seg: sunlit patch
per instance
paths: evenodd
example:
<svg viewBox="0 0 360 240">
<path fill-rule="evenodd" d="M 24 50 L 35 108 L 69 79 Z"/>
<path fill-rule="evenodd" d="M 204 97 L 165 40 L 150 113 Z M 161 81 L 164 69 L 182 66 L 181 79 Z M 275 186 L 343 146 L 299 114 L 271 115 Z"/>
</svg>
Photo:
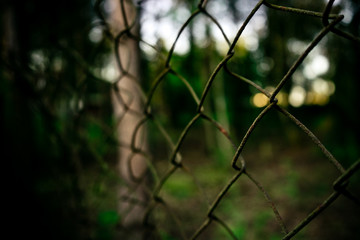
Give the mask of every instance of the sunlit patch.
<svg viewBox="0 0 360 240">
<path fill-rule="evenodd" d="M 108 14 L 110 15 L 115 9 L 116 11 L 116 2 L 114 1 L 104 1 L 104 11 Z"/>
<path fill-rule="evenodd" d="M 252 51 L 256 51 L 258 49 L 259 45 L 259 41 L 258 36 L 254 33 L 249 35 L 244 38 L 245 40 L 245 46 L 247 50 Z"/>
<path fill-rule="evenodd" d="M 289 95 L 289 103 L 294 107 L 299 107 L 304 104 L 306 96 L 306 92 L 304 88 L 300 86 L 296 86 L 292 88 Z"/>
<path fill-rule="evenodd" d="M 95 27 L 91 29 L 88 35 L 90 41 L 94 43 L 99 43 L 103 38 L 103 32 L 101 28 L 102 27 Z"/>
<path fill-rule="evenodd" d="M 152 47 L 149 45 L 142 42 L 139 43 L 140 48 L 149 61 L 155 60 L 154 59 L 156 55 L 156 50 Z"/>
<path fill-rule="evenodd" d="M 306 96 L 305 103 L 307 105 L 311 105 L 314 103 L 315 95 L 317 94 L 312 91 L 308 91 Z"/>
<path fill-rule="evenodd" d="M 320 75 L 321 75 L 327 72 L 329 68 L 329 61 L 325 56 L 321 55 L 315 55 L 310 61 L 310 62 L 305 65 L 303 73 L 308 79 L 313 79 Z"/>
<path fill-rule="evenodd" d="M 275 87 L 271 86 L 267 86 L 265 89 L 268 93 L 272 94 L 275 90 Z"/>
<path fill-rule="evenodd" d="M 306 104 L 311 105 L 324 105 L 328 103 L 331 95 L 335 92 L 335 85 L 333 82 L 324 80 L 325 79 L 316 78 L 318 79 L 313 80 L 312 82 L 311 89 L 307 94 L 306 100 Z"/>
<path fill-rule="evenodd" d="M 43 71 L 45 70 L 48 59 L 47 58 L 45 55 L 44 51 L 40 50 L 36 50 L 31 53 L 31 60 L 29 66 L 32 70 L 38 70 Z"/>
<path fill-rule="evenodd" d="M 269 98 L 265 95 L 262 93 L 258 93 L 254 94 L 250 101 L 253 106 L 261 108 L 261 107 L 265 107 L 268 103 L 269 105 Z M 276 100 L 277 98 L 278 102 L 277 104 L 283 106 L 287 106 L 288 104 L 288 94 L 285 93 L 281 91 L 276 95 Z M 268 86 L 265 89 L 266 92 L 270 94 L 271 94 L 274 92 L 275 88 L 276 87 Z"/>
<path fill-rule="evenodd" d="M 344 19 L 341 21 L 347 24 L 351 23 L 351 22 L 353 18 L 354 12 L 351 8 L 350 10 L 351 6 L 347 6 L 350 4 L 345 4 L 348 5 L 344 8 L 343 9 L 340 13 L 344 15 Z"/>
<path fill-rule="evenodd" d="M 155 21 L 153 25 L 146 26 L 145 28 L 148 28 L 147 31 L 155 32 L 155 35 L 153 39 L 154 41 L 157 40 L 157 35 L 162 36 L 170 36 L 172 37 L 161 38 L 160 36 L 161 41 L 163 42 L 166 49 L 170 50 L 176 38 L 178 29 L 174 28 L 174 24 L 169 21 L 164 21 L 166 20 L 156 23 Z M 174 52 L 181 55 L 187 53 L 190 49 L 189 38 L 189 34 L 186 28 L 176 43 L 175 47 Z M 155 30 L 155 26 L 157 26 L 156 28 Z"/>
<path fill-rule="evenodd" d="M 46 80 L 43 78 L 39 78 L 36 84 L 36 88 L 39 90 L 41 90 L 45 88 L 46 84 Z"/>
<path fill-rule="evenodd" d="M 309 91 L 307 94 L 305 104 L 310 105 L 326 105 L 329 101 L 329 96 L 322 94 L 317 93 L 313 91 Z"/>
<path fill-rule="evenodd" d="M 296 54 L 301 54 L 305 49 L 307 44 L 305 42 L 295 39 L 289 39 L 287 42 L 287 46 L 288 50 Z"/>
<path fill-rule="evenodd" d="M 156 45 L 159 39 L 163 42 L 163 46 L 169 51 L 179 31 L 183 24 L 191 15 L 191 13 L 186 5 L 177 1 L 165 1 L 149 0 L 142 2 L 142 12 L 140 22 L 142 38 L 152 45 Z M 229 47 L 225 40 L 223 35 L 218 26 L 206 17 L 196 17 L 192 22 L 192 36 L 197 46 L 204 48 L 208 47 L 209 39 L 206 31 L 210 29 L 211 39 L 215 40 L 217 50 L 222 54 L 227 54 Z M 259 38 L 264 37 L 267 33 L 267 19 L 265 11 L 260 9 L 244 31 L 241 36 L 245 50 L 252 52 L 256 52 L 259 47 Z M 236 30 L 244 23 L 241 21 L 235 21 L 229 13 L 227 6 L 218 1 L 210 1 L 207 5 L 207 11 L 213 15 L 220 15 L 224 17 L 217 19 L 222 29 L 230 40 L 234 38 L 236 34 Z M 184 55 L 190 51 L 190 41 L 189 27 L 186 27 L 177 42 L 174 52 L 180 55 Z M 141 49 L 149 55 L 155 54 L 147 48 L 141 45 Z M 241 12 L 248 13 L 251 9 L 244 8 L 244 4 L 241 4 Z M 107 8 L 111 9 L 111 5 Z"/>
<path fill-rule="evenodd" d="M 216 41 L 215 43 L 215 47 L 217 51 L 221 54 L 226 55 L 229 49 L 229 45 L 227 44 L 225 40 L 221 40 L 223 41 Z"/>
<path fill-rule="evenodd" d="M 193 37 L 194 37 L 195 42 L 200 48 L 204 48 L 208 46 L 210 38 L 209 40 L 207 37 L 207 32 L 206 25 L 207 23 L 205 18 L 198 18 L 197 21 L 194 21 L 192 26 L 193 28 L 193 32 L 196 33 Z"/>
<path fill-rule="evenodd" d="M 312 89 L 317 93 L 327 95 L 332 95 L 335 91 L 335 85 L 333 82 L 324 80 L 325 79 L 317 78 L 312 83 Z"/>
<path fill-rule="evenodd" d="M 288 104 L 288 94 L 281 92 L 280 92 L 276 95 L 276 99 L 278 100 L 278 105 L 285 106 L 289 105 Z"/>
<path fill-rule="evenodd" d="M 273 68 L 274 64 L 274 63 L 273 59 L 268 57 L 264 57 L 264 59 L 263 57 L 261 61 L 257 66 L 257 71 L 262 74 L 266 74 Z"/>
<path fill-rule="evenodd" d="M 259 13 L 253 17 L 253 26 L 255 31 L 259 34 L 263 36 L 266 35 L 267 22 L 267 18 L 266 15 Z"/>
<path fill-rule="evenodd" d="M 246 49 L 245 42 L 244 38 L 240 38 L 237 42 L 235 46 L 235 50 L 237 55 L 237 57 L 242 58 L 246 57 L 248 54 L 248 50 Z M 226 52 L 223 53 L 226 54 L 226 53 L 229 49 L 229 47 L 226 48 Z"/>
<path fill-rule="evenodd" d="M 60 72 L 63 68 L 64 65 L 63 58 L 62 59 L 59 55 L 57 58 L 56 56 L 53 60 L 52 64 L 54 71 Z"/>
<path fill-rule="evenodd" d="M 79 99 L 73 98 L 71 99 L 70 100 L 69 105 L 72 110 L 74 111 L 78 111 L 83 109 L 84 107 L 84 103 L 82 99 Z"/>
<path fill-rule="evenodd" d="M 84 108 L 84 102 L 81 98 L 78 102 L 78 109 L 81 110 Z"/>
<path fill-rule="evenodd" d="M 174 52 L 180 55 L 183 55 L 189 52 L 190 50 L 189 35 L 187 31 L 186 31 L 184 32 L 183 32 L 177 42 L 175 47 Z M 165 42 L 166 44 L 167 49 L 170 50 L 172 46 L 173 45 L 169 43 L 171 42 Z"/>
<path fill-rule="evenodd" d="M 292 80 L 295 85 L 304 85 L 307 80 L 306 79 L 303 74 L 299 71 L 298 71 L 294 73 L 292 77 Z"/>
<path fill-rule="evenodd" d="M 267 96 L 266 96 L 262 93 L 256 93 L 251 99 L 251 103 L 256 107 L 260 108 L 266 106 L 268 104 L 269 100 Z"/>
<path fill-rule="evenodd" d="M 161 38 L 167 50 L 171 48 L 174 41 L 182 24 L 190 15 L 189 10 L 183 6 L 179 5 L 175 6 L 171 1 L 147 1 L 143 3 L 145 11 L 144 10 L 142 14 L 141 25 L 141 34 L 143 38 L 147 40 L 150 44 L 155 44 Z M 188 52 L 190 48 L 189 39 L 188 28 L 183 32 L 176 45 L 174 52 L 180 54 L 184 54 Z M 173 7 L 177 7 L 176 11 L 176 15 L 170 20 L 166 15 Z"/>
<path fill-rule="evenodd" d="M 260 108 L 265 107 L 269 102 L 269 98 L 265 95 L 262 93 L 257 93 L 253 95 L 250 101 L 253 106 Z M 286 93 L 280 92 L 276 95 L 276 99 L 278 100 L 278 104 L 283 106 L 287 106 L 288 104 L 288 96 Z M 265 90 L 270 93 L 272 93 L 275 88 L 271 87 L 267 87 Z"/>
<path fill-rule="evenodd" d="M 208 12 L 209 12 L 213 14 L 223 16 L 223 17 L 217 19 L 217 20 L 222 27 L 223 30 L 229 38 L 230 39 L 236 36 L 234 34 L 234 29 L 238 29 L 238 26 L 229 15 L 227 9 L 226 4 L 224 4 L 220 1 L 208 1 L 207 8 Z M 224 39 L 221 33 L 218 28 L 215 24 L 210 24 L 211 32 L 213 36 L 213 38 L 217 40 L 216 41 Z"/>
<path fill-rule="evenodd" d="M 116 68 L 115 63 L 110 63 L 105 66 L 107 67 L 102 68 L 100 74 L 102 79 L 103 79 L 110 82 L 115 82 L 115 80 L 118 76 L 119 75 L 119 71 L 117 67 Z"/>
<path fill-rule="evenodd" d="M 329 59 L 324 55 L 322 54 L 324 51 L 323 47 L 320 44 L 318 47 L 311 51 L 311 52 L 305 60 L 303 64 L 302 74 L 308 79 L 315 79 L 315 78 L 328 72 L 330 65 Z M 287 42 L 287 47 L 289 51 L 297 55 L 302 55 L 305 50 L 308 44 L 308 43 L 294 39 L 289 39 Z"/>
</svg>

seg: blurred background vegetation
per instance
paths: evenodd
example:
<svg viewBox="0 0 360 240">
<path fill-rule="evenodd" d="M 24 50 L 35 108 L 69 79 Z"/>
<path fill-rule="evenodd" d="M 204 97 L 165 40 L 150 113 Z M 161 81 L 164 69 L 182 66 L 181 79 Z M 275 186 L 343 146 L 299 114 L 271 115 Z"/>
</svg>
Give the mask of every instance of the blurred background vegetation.
<svg viewBox="0 0 360 240">
<path fill-rule="evenodd" d="M 79 0 L 54 2 L 42 0 L 31 1 L 7 0 L 1 2 L 0 114 L 1 118 L 3 176 L 4 221 L 12 237 L 35 237 L 42 239 L 116 239 L 122 217 L 117 214 L 117 188 L 123 184 L 116 171 L 117 140 L 114 134 L 116 125 L 110 98 L 111 80 L 116 78 L 117 72 L 112 50 L 112 42 L 105 34 L 94 9 L 95 1 Z M 329 33 L 309 56 L 279 96 L 280 103 L 314 132 L 346 169 L 358 159 L 360 150 L 359 105 L 360 45 Z M 251 137 L 244 151 L 249 171 L 261 182 L 272 197 L 289 228 L 297 224 L 332 192 L 332 183 L 339 176 L 315 145 L 290 121 L 274 111 L 265 117 Z M 322 27 L 321 19 L 303 16 L 261 8 L 236 46 L 236 53 L 229 63 L 229 68 L 271 91 Z M 208 206 L 233 174 L 230 164 L 234 151 L 230 143 L 208 123 L 202 122 L 190 132 L 181 150 L 185 164 L 190 167 L 192 174 L 179 171 L 166 182 L 162 193 L 184 224 L 185 233 L 190 236 L 204 220 Z M 189 0 L 150 0 L 135 2 L 139 11 L 141 36 L 161 50 L 156 52 L 140 42 L 142 86 L 147 93 L 155 78 L 163 69 L 166 55 L 180 27 L 197 7 L 198 2 Z M 199 97 L 210 74 L 226 53 L 228 47 L 219 30 L 203 15 L 192 21 L 179 41 L 170 66 L 187 79 Z M 205 103 L 207 113 L 228 129 L 232 138 L 239 144 L 247 129 L 266 103 L 254 88 L 221 71 L 217 78 Z M 241 179 L 217 211 L 231 227 L 239 239 L 281 239 L 281 233 L 263 197 L 249 181 Z M 154 97 L 152 104 L 154 113 L 174 141 L 195 114 L 196 105 L 180 80 L 172 75 L 168 75 Z M 353 239 L 359 236 L 360 208 L 345 198 L 341 198 L 298 235 L 295 239 Z M 216 17 L 231 41 L 245 18 L 256 3 L 244 0 L 211 0 L 207 10 Z M 168 166 L 168 150 L 163 148 L 165 141 L 151 122 L 147 127 L 149 148 L 159 172 L 162 176 Z M 335 1 L 337 11 L 346 15 L 340 28 L 359 37 L 360 7 L 358 0 Z M 155 213 L 162 239 L 178 239 L 178 233 L 174 223 L 168 221 L 160 207 Z M 290 0 L 270 2 L 322 12 L 326 1 L 310 1 Z M 229 239 L 227 233 L 215 226 L 205 232 L 202 239 Z M 351 178 L 350 191 L 359 197 L 360 176 L 358 172 Z M 105 14 L 111 14 L 111 4 L 106 2 L 102 7 Z"/>
</svg>

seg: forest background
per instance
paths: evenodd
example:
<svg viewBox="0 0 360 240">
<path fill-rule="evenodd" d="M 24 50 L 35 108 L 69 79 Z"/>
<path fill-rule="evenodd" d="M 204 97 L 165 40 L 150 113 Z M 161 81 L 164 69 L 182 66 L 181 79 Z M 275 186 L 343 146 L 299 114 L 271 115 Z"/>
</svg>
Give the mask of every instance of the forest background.
<svg viewBox="0 0 360 240">
<path fill-rule="evenodd" d="M 111 95 L 114 80 L 120 72 L 117 68 L 112 39 L 107 34 L 97 11 L 97 2 L 106 19 L 113 14 L 110 2 L 80 0 L 52 2 L 42 0 L 32 1 L 18 1 L 1 2 L 1 58 L 0 71 L 2 152 L 3 170 L 3 193 L 6 228 L 13 236 L 36 236 L 41 239 L 113 239 L 133 232 L 120 224 L 124 218 L 118 211 L 119 203 L 118 189 L 125 184 L 118 173 L 118 139 Z M 329 33 L 317 46 L 278 95 L 280 105 L 286 108 L 314 133 L 347 170 L 359 158 L 360 135 L 359 122 L 359 43 Z M 340 176 L 319 150 L 297 126 L 276 112 L 266 115 L 252 135 L 242 154 L 247 161 L 247 167 L 272 197 L 290 228 L 299 222 L 332 192 L 332 183 Z M 179 233 L 174 222 L 169 222 L 165 210 L 158 210 L 156 217 L 157 236 L 163 239 L 175 239 L 192 235 L 206 217 L 207 201 L 214 199 L 233 174 L 231 159 L 234 154 L 232 146 L 218 130 L 206 123 L 195 125 L 184 142 L 180 152 L 193 175 L 178 170 L 161 189 L 163 196 L 183 224 L 183 234 Z M 236 53 L 228 67 L 271 91 L 322 27 L 321 19 L 261 8 L 236 46 Z M 178 31 L 198 5 L 198 1 L 149 1 L 135 1 L 135 7 L 139 13 L 139 36 L 157 49 L 139 41 L 139 63 L 141 87 L 145 93 L 149 92 L 163 64 Z M 221 33 L 207 17 L 200 17 L 189 24 L 180 39 L 171 60 L 171 67 L 190 83 L 196 94 L 200 96 L 211 73 L 225 55 L 228 47 Z M 223 70 L 210 91 L 206 106 L 209 116 L 222 124 L 237 145 L 268 101 L 256 89 L 232 78 Z M 236 186 L 237 191 L 232 191 L 218 209 L 238 239 L 280 239 L 282 234 L 262 194 L 248 181 L 242 180 Z M 196 106 L 183 83 L 170 74 L 154 97 L 152 107 L 157 118 L 172 140 L 176 140 L 193 116 Z M 342 196 L 312 223 L 297 235 L 297 239 L 352 239 L 359 234 L 359 206 Z M 234 0 L 222 1 L 214 0 L 208 3 L 207 10 L 216 17 L 229 39 L 233 39 L 239 28 L 255 5 L 256 1 Z M 168 166 L 169 150 L 164 148 L 166 142 L 154 124 L 148 124 L 147 129 L 148 151 L 160 176 L 164 174 Z M 336 1 L 331 13 L 346 15 L 339 27 L 359 38 L 360 9 L 359 0 Z M 323 12 L 327 1 L 268 1 L 277 4 Z M 229 238 L 229 234 L 220 227 L 213 226 L 200 237 L 218 239 Z M 348 190 L 359 198 L 360 177 L 358 172 L 352 175 Z"/>
</svg>

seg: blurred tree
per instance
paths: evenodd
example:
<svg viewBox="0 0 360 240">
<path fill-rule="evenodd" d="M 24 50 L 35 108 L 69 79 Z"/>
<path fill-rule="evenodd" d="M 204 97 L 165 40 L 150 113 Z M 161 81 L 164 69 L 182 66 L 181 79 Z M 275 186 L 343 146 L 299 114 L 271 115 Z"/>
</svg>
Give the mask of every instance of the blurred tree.
<svg viewBox="0 0 360 240">
<path fill-rule="evenodd" d="M 327 51 L 329 55 L 331 66 L 328 76 L 334 81 L 336 88 L 336 93 L 331 100 L 328 106 L 328 111 L 331 111 L 334 119 L 333 125 L 335 128 L 329 139 L 329 143 L 333 150 L 346 165 L 350 165 L 354 160 L 360 156 L 360 127 L 358 123 L 360 120 L 360 116 L 358 113 L 360 106 L 358 96 L 358 92 L 360 88 L 360 84 L 357 80 L 360 75 L 360 62 L 359 58 L 360 54 L 360 44 L 337 36 L 330 37 Z M 347 13 L 348 18 L 346 22 L 341 25 L 342 29 L 359 38 L 360 36 L 360 1 L 356 0 L 350 1 L 341 1 L 340 5 L 342 9 L 346 9 L 345 13 Z"/>
<path fill-rule="evenodd" d="M 4 169 L 10 174 L 3 182 L 7 212 L 5 219 L 10 236 L 19 237 L 35 236 L 40 239 L 77 239 L 88 238 L 92 233 L 95 219 L 89 209 L 88 201 L 85 197 L 89 190 L 87 181 L 89 169 L 97 168 L 99 160 L 105 164 L 112 164 L 113 160 L 115 142 L 111 134 L 112 123 L 110 99 L 109 95 L 110 85 L 93 75 L 89 68 L 101 67 L 109 48 L 106 42 L 102 41 L 96 44 L 88 38 L 94 14 L 90 1 L 62 1 L 55 4 L 43 0 L 33 1 L 2 1 L 0 9 L 1 25 L 1 63 L 0 67 L 1 115 L 2 148 Z"/>
<path fill-rule="evenodd" d="M 131 1 L 122 1 L 110 0 L 105 3 L 112 6 L 108 19 L 110 30 L 115 37 L 115 49 L 120 76 L 116 83 L 112 92 L 112 102 L 114 110 L 114 114 L 117 121 L 117 137 L 119 144 L 117 162 L 117 166 L 120 176 L 128 186 L 121 186 L 119 190 L 119 197 L 120 199 L 118 207 L 119 213 L 124 218 L 121 222 L 123 227 L 130 230 L 123 237 L 138 239 L 142 236 L 143 232 L 141 231 L 145 210 L 145 206 L 138 204 L 133 204 L 123 200 L 122 197 L 130 195 L 139 200 L 146 202 L 146 196 L 144 186 L 149 183 L 143 179 L 146 172 L 146 157 L 144 157 L 144 153 L 147 147 L 146 130 L 143 124 L 137 132 L 138 124 L 142 122 L 143 114 L 141 79 L 139 48 L 139 13 Z M 136 188 L 135 195 L 131 192 Z M 136 229 L 131 233 L 130 229 Z M 124 33 L 129 30 L 131 33 Z M 140 185 L 139 181 L 143 182 Z"/>
<path fill-rule="evenodd" d="M 19 237 L 35 236 L 41 239 L 111 239 L 115 236 L 113 231 L 122 216 L 118 216 L 117 198 L 110 187 L 119 183 L 115 166 L 119 167 L 127 185 L 132 181 L 126 165 L 130 158 L 135 175 L 142 175 L 144 171 L 144 159 L 138 155 L 134 159 L 129 148 L 134 128 L 140 118 L 129 115 L 120 121 L 119 137 L 114 137 L 115 126 L 112 116 L 113 111 L 110 93 L 111 84 L 99 78 L 101 70 L 108 61 L 108 54 L 113 43 L 103 37 L 102 26 L 98 25 L 91 1 L 83 0 L 52 2 L 41 0 L 34 1 L 6 0 L 0 4 L 1 30 L 0 87 L 0 118 L 1 124 L 3 169 L 12 175 L 2 180 L 5 197 L 7 230 Z M 355 79 L 359 74 L 359 45 L 332 34 L 326 41 L 326 57 L 330 59 L 330 71 L 323 76 L 334 81 L 337 93 L 326 106 L 322 106 L 320 115 L 318 106 L 301 106 L 301 120 L 318 130 L 325 142 L 344 163 L 350 164 L 359 154 L 360 133 L 357 94 L 360 85 Z M 320 18 L 304 17 L 267 8 L 267 30 L 257 50 L 249 51 L 239 42 L 234 58 L 228 63 L 233 71 L 267 86 L 276 84 L 289 68 L 298 54 L 289 50 L 289 43 L 294 40 L 307 44 L 322 27 Z M 224 125 L 234 126 L 236 137 L 241 138 L 258 112 L 250 103 L 249 99 L 253 93 L 250 87 L 222 72 L 215 83 L 217 88 L 212 90 L 205 103 L 209 113 Z M 212 70 L 223 56 L 216 47 L 211 34 L 209 21 L 205 23 L 207 31 L 203 45 L 197 44 L 193 22 L 188 26 L 190 49 L 186 54 L 173 54 L 172 67 L 188 80 L 199 95 Z M 193 115 L 196 109 L 192 100 L 183 96 L 184 88 L 176 77 L 168 75 L 162 95 L 158 98 L 165 111 L 164 123 L 181 130 Z M 125 37 L 120 44 L 120 57 L 133 77 L 140 78 L 139 61 L 143 60 L 142 76 L 156 75 L 161 67 L 149 67 L 160 56 L 139 59 L 138 41 Z M 351 6 L 352 18 L 340 27 L 359 37 L 359 1 L 353 0 Z M 216 1 L 227 5 L 226 10 L 235 22 L 243 19 L 239 5 L 248 6 L 246 1 Z M 325 1 L 305 1 L 286 1 L 287 6 L 304 8 L 322 12 Z M 261 133 L 262 139 L 274 137 L 284 126 L 277 119 L 268 123 Z M 121 92 L 139 92 L 137 86 L 125 84 L 131 77 L 125 75 L 117 85 Z M 112 27 L 118 34 L 125 26 L 121 14 L 115 17 Z M 124 94 L 125 103 L 134 96 L 133 110 L 139 111 L 141 104 L 136 94 Z M 190 12 L 196 8 L 197 1 L 176 1 Z M 269 71 L 262 73 L 257 68 L 263 59 L 270 60 Z M 115 113 L 120 116 L 129 109 L 115 108 Z M 138 212 L 132 215 L 137 223 L 143 216 Z M 117 157 L 117 142 L 120 138 L 121 154 Z M 133 17 L 126 3 L 129 20 Z M 285 1 L 270 1 L 282 5 Z M 290 91 L 292 86 L 288 84 L 285 91 Z M 129 57 L 128 51 L 136 54 Z M 141 82 L 144 87 L 150 82 Z M 300 109 L 291 109 L 297 114 Z M 116 7 L 114 12 L 122 12 Z"/>
</svg>

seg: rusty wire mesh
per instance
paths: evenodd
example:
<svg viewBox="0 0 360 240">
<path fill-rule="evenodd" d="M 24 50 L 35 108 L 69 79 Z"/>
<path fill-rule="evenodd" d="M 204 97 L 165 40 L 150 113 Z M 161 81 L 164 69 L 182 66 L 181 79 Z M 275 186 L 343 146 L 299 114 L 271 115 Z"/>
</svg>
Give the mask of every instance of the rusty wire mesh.
<svg viewBox="0 0 360 240">
<path fill-rule="evenodd" d="M 114 30 L 102 10 L 103 1 L 99 0 L 96 4 L 96 9 L 109 39 L 113 42 L 114 51 L 120 76 L 113 85 L 116 93 L 117 104 L 122 107 L 122 111 L 117 117 L 120 126 L 125 116 L 130 115 L 136 116 L 136 126 L 131 136 L 130 144 L 120 142 L 121 147 L 128 150 L 129 154 L 127 159 L 128 169 L 132 183 L 127 185 L 128 190 L 126 194 L 121 196 L 121 201 L 127 202 L 128 214 L 133 214 L 132 209 L 139 205 L 143 206 L 142 225 L 150 230 L 145 232 L 145 238 L 160 237 L 153 232 L 161 232 L 162 225 L 154 220 L 154 212 L 161 207 L 167 213 L 162 217 L 174 223 L 175 232 L 167 233 L 184 239 L 196 239 L 202 236 L 210 225 L 222 228 L 228 233 L 229 238 L 235 239 L 239 237 L 233 230 L 233 226 L 216 213 L 222 202 L 226 201 L 227 195 L 237 182 L 249 180 L 253 184 L 253 188 L 263 195 L 263 200 L 271 210 L 277 223 L 277 228 L 281 229 L 282 239 L 291 239 L 337 200 L 340 196 L 344 196 L 359 205 L 359 200 L 352 193 L 347 190 L 348 183 L 354 175 L 358 173 L 360 165 L 360 160 L 352 159 L 353 164 L 347 170 L 341 164 L 311 130 L 286 109 L 278 104 L 277 95 L 288 84 L 294 73 L 309 54 L 326 35 L 333 34 L 348 41 L 360 43 L 360 39 L 336 27 L 342 20 L 344 16 L 331 13 L 333 8 L 334 0 L 328 1 L 323 12 L 288 7 L 273 4 L 265 0 L 258 1 L 250 12 L 238 30 L 234 39 L 229 39 L 223 28 L 212 13 L 207 11 L 207 4 L 211 1 L 200 0 L 195 10 L 179 29 L 175 40 L 170 50 L 166 52 L 147 43 L 146 39 L 139 38 L 136 17 L 128 17 L 136 12 L 136 7 L 128 1 L 120 0 L 120 6 L 122 27 Z M 242 153 L 249 139 L 261 120 L 267 115 L 274 114 L 275 110 L 292 122 L 319 148 L 331 165 L 335 167 L 338 173 L 338 178 L 333 180 L 333 192 L 323 199 L 318 206 L 314 206 L 312 211 L 290 228 L 280 213 L 278 204 L 271 198 L 256 174 L 252 174 L 247 167 L 247 160 L 242 157 Z M 271 93 L 262 87 L 253 80 L 245 78 L 241 72 L 234 72 L 227 63 L 237 54 L 235 47 L 248 24 L 260 8 L 265 8 L 269 11 L 285 12 L 300 16 L 317 18 L 322 21 L 323 27 L 317 34 L 283 77 L 279 80 L 275 89 Z M 185 162 L 181 155 L 183 145 L 193 128 L 199 122 L 207 122 L 227 139 L 229 145 L 233 147 L 234 151 L 232 159 L 228 159 L 228 164 L 233 170 L 233 177 L 229 176 L 228 181 L 206 207 L 206 215 L 202 216 L 202 222 L 191 235 L 182 229 L 187 220 L 181 220 L 172 209 L 180 206 L 175 206 L 162 195 L 163 186 L 179 171 L 183 171 L 192 176 L 194 186 L 199 186 L 196 175 L 191 175 L 192 169 Z M 205 16 L 219 29 L 228 45 L 227 53 L 212 71 L 203 88 L 201 96 L 197 95 L 190 82 L 177 71 L 171 64 L 176 44 L 191 21 L 195 21 L 199 15 Z M 253 121 L 239 144 L 232 139 L 232 133 L 207 113 L 205 103 L 220 71 L 226 71 L 228 78 L 234 78 L 250 85 L 268 98 L 268 103 Z M 191 98 L 196 102 L 197 108 L 177 139 L 173 143 L 169 135 L 169 129 L 161 125 L 153 105 L 153 99 L 157 94 L 161 85 L 168 75 L 172 75 L 186 86 L 187 92 L 182 95 L 187 98 Z M 124 41 L 129 41 L 134 45 L 145 44 L 154 49 L 164 60 L 152 60 L 163 64 L 155 79 L 146 79 L 152 83 L 149 92 L 144 94 L 138 77 L 130 70 L 131 64 L 123 60 L 120 53 L 128 50 L 129 46 Z M 139 132 L 145 129 L 148 123 L 152 123 L 168 144 L 165 148 L 172 149 L 168 159 L 170 166 L 166 171 L 157 168 L 155 162 L 146 146 L 138 144 Z M 151 173 L 138 176 L 134 173 L 131 163 L 137 155 L 146 159 L 146 164 Z M 137 86 L 132 93 L 118 85 L 124 78 L 130 78 Z M 139 197 L 136 193 L 141 187 L 148 197 Z M 133 107 L 136 101 L 140 102 L 140 110 Z M 151 178 L 152 184 L 148 183 Z"/>
</svg>

